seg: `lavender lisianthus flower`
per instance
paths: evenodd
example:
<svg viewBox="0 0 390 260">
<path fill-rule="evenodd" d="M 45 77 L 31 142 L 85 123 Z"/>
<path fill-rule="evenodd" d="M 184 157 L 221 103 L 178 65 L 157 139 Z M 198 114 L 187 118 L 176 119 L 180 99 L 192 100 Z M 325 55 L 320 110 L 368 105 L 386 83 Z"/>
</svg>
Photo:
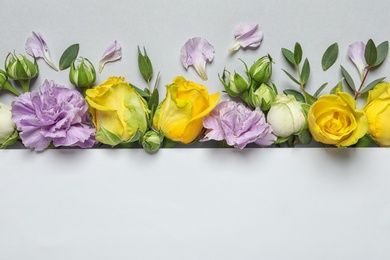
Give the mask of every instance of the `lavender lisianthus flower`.
<svg viewBox="0 0 390 260">
<path fill-rule="evenodd" d="M 32 148 L 37 151 L 41 151 L 47 148 L 52 142 L 55 147 L 63 146 L 78 146 L 82 148 L 90 148 L 96 143 L 95 136 L 95 130 L 91 125 L 89 119 L 88 106 L 82 95 L 78 92 L 46 80 L 42 85 L 38 91 L 28 92 L 14 99 L 12 103 L 12 118 L 16 125 L 23 143 L 28 148 Z"/>
<path fill-rule="evenodd" d="M 248 144 L 254 142 L 260 146 L 269 146 L 273 144 L 277 137 L 272 132 L 272 127 L 267 123 L 263 112 L 258 108 L 252 110 L 240 103 L 233 101 L 223 101 L 207 116 L 203 120 L 203 126 L 207 129 L 205 136 L 201 141 L 217 140 L 218 141 L 226 140 L 227 144 L 236 148 L 243 149 Z"/>
</svg>

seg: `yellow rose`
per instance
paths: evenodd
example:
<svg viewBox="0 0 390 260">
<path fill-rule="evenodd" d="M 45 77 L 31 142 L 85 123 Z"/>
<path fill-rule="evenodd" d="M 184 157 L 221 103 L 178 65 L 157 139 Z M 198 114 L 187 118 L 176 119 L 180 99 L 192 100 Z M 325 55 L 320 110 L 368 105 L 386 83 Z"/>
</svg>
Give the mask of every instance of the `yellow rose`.
<svg viewBox="0 0 390 260">
<path fill-rule="evenodd" d="M 384 82 L 376 85 L 373 89 L 369 91 L 367 102 L 363 109 L 365 113 L 368 118 L 369 130 L 370 134 L 374 137 L 380 146 L 390 146 L 390 83 Z"/>
<path fill-rule="evenodd" d="M 209 95 L 207 89 L 202 85 L 191 82 L 180 76 L 174 79 L 172 84 L 167 85 L 167 90 L 166 97 L 160 105 L 153 119 L 153 122 L 156 129 L 163 132 L 166 137 L 172 140 L 186 144 L 190 143 L 196 139 L 200 134 L 203 128 L 202 119 L 210 113 L 215 108 L 219 101 L 219 92 Z"/>
<path fill-rule="evenodd" d="M 330 94 L 321 96 L 310 108 L 308 115 L 308 119 L 309 129 L 315 140 L 320 143 L 335 145 L 338 147 L 347 147 L 354 144 L 368 132 L 368 123 L 367 118 L 362 110 L 356 108 L 356 102 L 347 92 L 336 91 L 336 94 Z"/>
<path fill-rule="evenodd" d="M 146 101 L 125 81 L 123 77 L 110 77 L 107 81 L 86 91 L 86 99 L 89 105 L 93 123 L 96 129 L 96 139 L 102 143 L 114 146 L 121 143 L 137 141 L 147 129 L 149 113 Z"/>
</svg>

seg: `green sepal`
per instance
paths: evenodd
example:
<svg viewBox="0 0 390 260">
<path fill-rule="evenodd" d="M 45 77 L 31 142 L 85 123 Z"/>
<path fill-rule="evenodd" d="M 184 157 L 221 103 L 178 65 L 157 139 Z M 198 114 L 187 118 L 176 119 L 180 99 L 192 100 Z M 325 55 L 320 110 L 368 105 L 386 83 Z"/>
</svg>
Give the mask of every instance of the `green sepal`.
<svg viewBox="0 0 390 260">
<path fill-rule="evenodd" d="M 171 148 L 175 146 L 178 143 L 168 138 L 164 137 L 164 139 L 162 143 L 162 148 Z"/>
<path fill-rule="evenodd" d="M 313 138 L 312 137 L 311 133 L 310 133 L 309 129 L 306 128 L 301 131 L 300 132 L 298 135 L 299 140 L 302 144 L 307 145 L 311 143 Z"/>
<path fill-rule="evenodd" d="M 7 140 L 0 145 L 0 149 L 4 149 L 13 144 L 18 140 L 19 134 L 16 130 L 7 138 Z"/>
<path fill-rule="evenodd" d="M 148 89 L 146 88 L 143 90 L 142 90 L 134 85 L 130 83 L 128 84 L 135 90 L 136 90 L 139 95 L 144 98 L 148 98 L 150 97 L 150 93 Z"/>
<path fill-rule="evenodd" d="M 120 137 L 113 133 L 112 133 L 102 126 L 99 127 L 101 128 L 97 131 L 96 132 L 96 139 L 100 142 L 108 145 L 115 146 L 123 142 L 123 141 Z"/>
<path fill-rule="evenodd" d="M 144 79 L 148 82 L 150 81 L 153 75 L 153 67 L 151 62 L 147 54 L 145 47 L 143 48 L 144 52 L 144 54 L 141 53 L 139 46 L 137 46 L 138 50 L 138 64 L 139 70 Z"/>
<path fill-rule="evenodd" d="M 339 91 L 343 91 L 343 87 L 342 80 L 340 80 L 336 86 L 331 89 L 330 94 L 336 94 L 336 90 L 338 89 Z"/>
</svg>

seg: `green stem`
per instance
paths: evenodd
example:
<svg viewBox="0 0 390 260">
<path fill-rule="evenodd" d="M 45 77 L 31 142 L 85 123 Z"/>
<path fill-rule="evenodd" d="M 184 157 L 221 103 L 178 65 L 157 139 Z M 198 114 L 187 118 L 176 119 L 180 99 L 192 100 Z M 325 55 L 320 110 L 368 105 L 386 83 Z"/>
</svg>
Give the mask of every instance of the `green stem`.
<svg viewBox="0 0 390 260">
<path fill-rule="evenodd" d="M 8 81 L 6 81 L 3 86 L 3 89 L 5 89 L 13 93 L 14 95 L 19 96 L 20 96 L 19 90 L 18 92 Z"/>
<path fill-rule="evenodd" d="M 296 68 L 299 80 L 300 85 L 303 90 L 304 88 L 304 84 L 302 82 L 301 73 L 299 65 L 296 65 Z"/>
<path fill-rule="evenodd" d="M 19 80 L 20 83 L 24 92 L 24 93 L 29 92 L 30 84 L 30 79 L 26 79 L 28 80 Z"/>
<path fill-rule="evenodd" d="M 363 86 L 371 69 L 370 65 L 369 67 L 368 65 L 367 70 L 363 78 L 358 90 L 356 91 L 354 99 L 357 100 L 358 96 L 359 96 Z"/>
</svg>

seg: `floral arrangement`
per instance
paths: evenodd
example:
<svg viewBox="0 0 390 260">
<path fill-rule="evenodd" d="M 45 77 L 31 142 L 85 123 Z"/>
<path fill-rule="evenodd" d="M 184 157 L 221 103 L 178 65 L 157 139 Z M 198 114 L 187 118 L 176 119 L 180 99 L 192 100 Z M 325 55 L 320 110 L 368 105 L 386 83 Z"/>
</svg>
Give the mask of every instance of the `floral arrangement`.
<svg viewBox="0 0 390 260">
<path fill-rule="evenodd" d="M 390 83 L 384 82 L 384 77 L 367 82 L 371 71 L 377 68 L 385 61 L 389 46 L 387 41 L 377 45 L 370 39 L 367 43 L 355 42 L 348 47 L 348 56 L 355 65 L 359 74 L 358 82 L 342 65 L 340 82 L 324 94 L 327 83 L 323 84 L 314 94 L 308 93 L 306 87 L 310 74 L 310 64 L 307 58 L 303 59 L 303 49 L 297 42 L 293 49 L 281 48 L 282 55 L 291 66 L 283 71 L 298 88 L 279 91 L 277 82 L 272 81 L 272 69 L 274 61 L 270 54 L 259 57 L 250 67 L 242 60 L 244 73 L 230 72 L 226 67 L 218 77 L 221 83 L 221 91 L 228 97 L 223 101 L 219 92 L 211 94 L 205 85 L 208 78 L 205 66 L 214 59 L 215 47 L 205 39 L 200 37 L 189 39 L 180 50 L 180 59 L 185 69 L 194 68 L 204 83 L 189 82 L 182 76 L 175 77 L 171 83 L 166 85 L 165 97 L 160 99 L 158 74 L 155 80 L 152 63 L 145 49 L 138 48 L 138 67 L 147 87 L 143 89 L 135 86 L 120 76 L 111 76 L 103 82 L 96 82 L 96 69 L 89 59 L 79 56 L 79 44 L 73 44 L 64 51 L 57 66 L 51 58 L 48 46 L 40 33 L 34 32 L 28 38 L 25 45 L 28 56 L 9 53 L 4 61 L 4 70 L 0 70 L 0 90 L 9 91 L 16 96 L 10 104 L 0 103 L 0 147 L 5 148 L 20 142 L 24 147 L 38 151 L 58 147 L 73 147 L 88 148 L 104 146 L 115 147 L 142 147 L 151 154 L 163 147 L 173 147 L 176 143 L 189 144 L 214 140 L 221 147 L 233 147 L 242 149 L 251 144 L 261 147 L 307 145 L 318 142 L 324 146 L 345 147 L 390 146 Z M 263 40 L 263 33 L 257 24 L 241 23 L 234 29 L 234 41 L 228 52 L 237 52 L 241 49 L 257 49 Z M 52 80 L 46 80 L 37 88 L 30 82 L 39 74 L 38 61 L 41 57 L 55 71 L 69 71 L 69 86 L 63 86 Z M 104 52 L 98 66 L 98 73 L 102 72 L 106 63 L 118 61 L 122 56 L 122 45 L 115 40 Z M 338 43 L 333 43 L 322 54 L 322 68 L 324 72 L 336 63 L 339 51 Z M 364 106 L 358 107 L 358 99 L 364 100 Z"/>
</svg>

